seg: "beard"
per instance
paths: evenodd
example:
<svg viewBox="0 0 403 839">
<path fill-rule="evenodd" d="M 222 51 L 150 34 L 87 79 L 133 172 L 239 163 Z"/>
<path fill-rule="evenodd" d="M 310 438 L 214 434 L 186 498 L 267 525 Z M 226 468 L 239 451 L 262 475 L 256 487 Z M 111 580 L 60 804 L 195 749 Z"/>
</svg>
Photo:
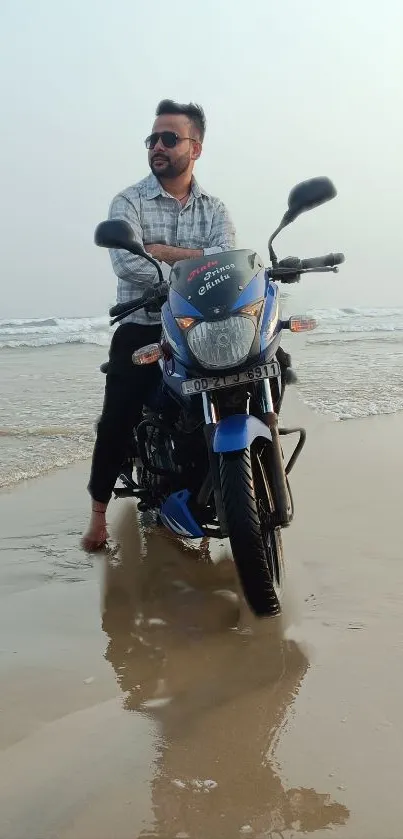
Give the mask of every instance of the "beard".
<svg viewBox="0 0 403 839">
<path fill-rule="evenodd" d="M 158 153 L 155 157 L 157 160 L 156 166 L 153 158 L 149 161 L 150 169 L 157 178 L 162 177 L 165 179 L 174 179 L 184 173 L 188 169 L 190 161 L 190 152 L 182 155 L 173 162 L 169 158 L 168 156 L 162 153 Z"/>
</svg>

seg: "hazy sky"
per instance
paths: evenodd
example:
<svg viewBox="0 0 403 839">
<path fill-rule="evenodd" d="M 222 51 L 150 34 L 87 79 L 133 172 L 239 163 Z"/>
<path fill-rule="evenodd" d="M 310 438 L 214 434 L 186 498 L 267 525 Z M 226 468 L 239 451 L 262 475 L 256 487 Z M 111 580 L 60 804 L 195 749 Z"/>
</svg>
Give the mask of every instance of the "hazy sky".
<svg viewBox="0 0 403 839">
<path fill-rule="evenodd" d="M 1 186 L 1 317 L 103 314 L 114 300 L 116 283 L 107 252 L 93 246 L 94 227 L 106 216 L 113 194 L 149 173 L 143 141 L 151 126 L 157 101 L 165 97 L 202 103 L 208 122 L 204 152 L 195 174 L 206 189 L 226 200 L 237 226 L 239 246 L 254 248 L 267 260 L 267 239 L 285 209 L 288 192 L 296 182 L 324 173 L 334 180 L 339 196 L 332 202 L 300 218 L 278 240 L 278 254 L 307 256 L 343 250 L 347 260 L 340 273 L 307 278 L 298 285 L 297 301 L 309 305 L 403 304 L 402 204 L 403 66 L 402 50 L 403 8 L 402 0 L 220 0 L 187 1 L 162 0 L 0 0 Z"/>
</svg>

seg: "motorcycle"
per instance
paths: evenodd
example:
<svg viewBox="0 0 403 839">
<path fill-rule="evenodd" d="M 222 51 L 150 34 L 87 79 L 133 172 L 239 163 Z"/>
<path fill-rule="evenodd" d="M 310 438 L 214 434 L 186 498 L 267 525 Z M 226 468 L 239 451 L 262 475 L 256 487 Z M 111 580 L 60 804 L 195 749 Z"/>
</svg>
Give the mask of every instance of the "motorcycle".
<svg viewBox="0 0 403 839">
<path fill-rule="evenodd" d="M 121 219 L 101 222 L 94 233 L 96 246 L 125 250 L 154 264 L 159 282 L 136 300 L 111 307 L 111 326 L 140 308 L 161 312 L 162 334 L 160 342 L 135 351 L 132 360 L 135 365 L 159 363 L 162 383 L 144 408 L 142 420 L 133 432 L 133 450 L 129 455 L 130 464 L 136 466 L 136 481 L 127 469 L 121 472 L 122 488 L 115 488 L 115 496 L 130 495 L 137 498 L 140 511 L 156 511 L 160 522 L 176 535 L 189 539 L 228 538 L 242 589 L 250 608 L 258 616 L 272 616 L 280 613 L 284 579 L 284 565 L 281 529 L 290 526 L 295 510 L 288 477 L 307 439 L 304 428 L 279 428 L 278 418 L 289 371 L 277 358 L 283 329 L 298 332 L 315 328 L 316 322 L 310 317 L 292 317 L 282 321 L 278 282 L 293 283 L 309 272 L 336 272 L 344 259 L 343 253 L 308 259 L 291 257 L 278 261 L 272 245 L 276 236 L 302 213 L 335 198 L 337 192 L 329 178 L 315 178 L 296 185 L 290 192 L 286 214 L 268 242 L 271 265 L 268 269 L 254 250 L 238 249 L 175 263 L 168 282 L 164 281 L 160 264 L 135 241 L 130 225 Z M 286 464 L 280 437 L 296 433 L 300 437 L 290 458 Z"/>
</svg>

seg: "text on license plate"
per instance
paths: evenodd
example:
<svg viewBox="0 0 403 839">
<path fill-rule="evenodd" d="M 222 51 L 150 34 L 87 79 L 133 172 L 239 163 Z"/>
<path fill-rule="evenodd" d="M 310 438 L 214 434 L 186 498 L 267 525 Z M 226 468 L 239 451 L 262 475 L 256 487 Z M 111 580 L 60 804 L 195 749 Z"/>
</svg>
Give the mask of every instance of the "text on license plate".
<svg viewBox="0 0 403 839">
<path fill-rule="evenodd" d="M 182 382 L 182 393 L 187 395 L 234 386 L 247 383 L 251 381 L 258 381 L 259 379 L 276 377 L 280 375 L 280 364 L 276 361 L 255 366 L 245 371 L 238 373 L 215 376 L 203 377 Z"/>
</svg>

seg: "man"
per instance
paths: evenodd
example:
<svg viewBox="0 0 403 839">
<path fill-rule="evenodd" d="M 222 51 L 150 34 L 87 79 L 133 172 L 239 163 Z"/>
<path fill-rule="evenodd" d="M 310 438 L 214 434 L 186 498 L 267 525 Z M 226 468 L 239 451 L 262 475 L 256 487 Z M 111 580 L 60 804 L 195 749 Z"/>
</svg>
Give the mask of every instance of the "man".
<svg viewBox="0 0 403 839">
<path fill-rule="evenodd" d="M 224 204 L 204 191 L 193 177 L 194 164 L 201 156 L 206 124 L 203 108 L 194 104 L 182 105 L 165 99 L 158 105 L 152 133 L 146 140 L 151 175 L 118 194 L 112 201 L 108 218 L 127 220 L 131 226 L 137 239 L 151 255 L 167 267 L 180 260 L 195 258 L 235 248 L 235 230 Z M 124 319 L 115 332 L 111 343 L 102 415 L 98 425 L 88 489 L 92 500 L 91 520 L 81 544 L 86 551 L 94 551 L 102 547 L 108 537 L 106 525 L 106 510 L 125 457 L 133 428 L 140 420 L 145 390 L 149 388 L 155 379 L 156 369 L 132 365 L 132 353 L 140 347 L 160 339 L 160 316 L 143 309 Z M 140 297 L 146 287 L 155 284 L 157 277 L 155 268 L 144 260 L 125 251 L 110 250 L 113 268 L 118 278 L 117 301 L 121 303 Z"/>
</svg>

